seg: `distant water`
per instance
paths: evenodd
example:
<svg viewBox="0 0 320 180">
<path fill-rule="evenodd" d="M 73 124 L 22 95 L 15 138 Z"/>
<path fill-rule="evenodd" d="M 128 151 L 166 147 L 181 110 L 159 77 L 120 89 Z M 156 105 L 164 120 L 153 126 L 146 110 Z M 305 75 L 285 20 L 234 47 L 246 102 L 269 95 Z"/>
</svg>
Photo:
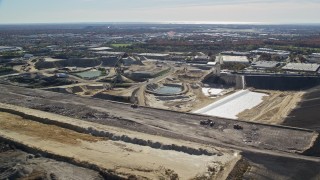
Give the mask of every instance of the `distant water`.
<svg viewBox="0 0 320 180">
<path fill-rule="evenodd" d="M 159 88 L 154 91 L 160 94 L 176 94 L 180 92 L 181 92 L 182 88 L 181 90 L 181 87 L 167 86 L 163 86 Z"/>
<path fill-rule="evenodd" d="M 75 74 L 83 78 L 95 78 L 100 76 L 101 75 L 101 71 L 95 70 L 89 70 L 91 71 L 86 71 L 79 73 L 77 73 Z"/>
</svg>

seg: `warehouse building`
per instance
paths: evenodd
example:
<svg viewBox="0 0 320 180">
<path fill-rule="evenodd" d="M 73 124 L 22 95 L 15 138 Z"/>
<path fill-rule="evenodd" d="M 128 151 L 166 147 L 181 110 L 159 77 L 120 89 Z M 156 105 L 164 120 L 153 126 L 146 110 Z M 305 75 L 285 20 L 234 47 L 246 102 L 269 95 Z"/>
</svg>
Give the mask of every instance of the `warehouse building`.
<svg viewBox="0 0 320 180">
<path fill-rule="evenodd" d="M 24 50 L 20 47 L 16 47 L 4 46 L 0 46 L 0 52 L 16 51 L 21 51 Z"/>
<path fill-rule="evenodd" d="M 320 63 L 320 53 L 315 53 L 311 54 L 308 58 L 308 61 L 312 63 Z"/>
<path fill-rule="evenodd" d="M 250 63 L 248 58 L 245 56 L 218 56 L 216 59 L 216 61 L 220 63 L 221 64 L 233 63 L 248 64 Z"/>
<path fill-rule="evenodd" d="M 169 59 L 169 56 L 171 55 L 167 54 L 153 53 L 142 53 L 137 55 L 140 57 L 144 57 L 148 59 L 163 60 Z"/>
<path fill-rule="evenodd" d="M 282 70 L 297 72 L 316 73 L 320 73 L 320 66 L 319 64 L 303 63 L 288 63 L 286 66 L 282 67 Z"/>
<path fill-rule="evenodd" d="M 268 54 L 280 57 L 281 59 L 285 59 L 289 57 L 290 53 L 289 51 L 278 50 L 274 50 L 269 48 L 259 48 L 259 49 L 251 51 L 249 52 L 252 54 L 259 55 L 264 54 Z"/>
<path fill-rule="evenodd" d="M 257 69 L 272 69 L 277 67 L 280 66 L 280 63 L 276 61 L 257 61 L 251 64 L 251 66 L 252 68 Z"/>
</svg>

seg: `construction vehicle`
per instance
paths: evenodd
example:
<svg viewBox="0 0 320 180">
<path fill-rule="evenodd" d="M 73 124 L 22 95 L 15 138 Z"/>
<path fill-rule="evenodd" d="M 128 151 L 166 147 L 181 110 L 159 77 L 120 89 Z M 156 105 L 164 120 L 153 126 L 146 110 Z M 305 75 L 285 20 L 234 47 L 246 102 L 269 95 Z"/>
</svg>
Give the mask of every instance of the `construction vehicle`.
<svg viewBox="0 0 320 180">
<path fill-rule="evenodd" d="M 233 127 L 234 129 L 239 130 L 243 130 L 243 127 L 237 124 L 236 123 Z"/>
<path fill-rule="evenodd" d="M 138 104 L 135 103 L 130 105 L 132 106 L 130 107 L 134 108 L 138 108 L 139 107 Z"/>
<path fill-rule="evenodd" d="M 200 125 L 213 127 L 215 124 L 212 120 L 202 120 L 201 122 L 200 120 Z"/>
</svg>

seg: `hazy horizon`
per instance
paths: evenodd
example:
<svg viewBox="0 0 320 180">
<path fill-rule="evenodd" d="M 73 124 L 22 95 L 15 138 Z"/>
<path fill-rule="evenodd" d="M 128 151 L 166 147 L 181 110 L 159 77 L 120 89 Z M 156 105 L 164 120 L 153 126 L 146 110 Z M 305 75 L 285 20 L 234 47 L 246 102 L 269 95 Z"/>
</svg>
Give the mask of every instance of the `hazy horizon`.
<svg viewBox="0 0 320 180">
<path fill-rule="evenodd" d="M 307 25 L 314 26 L 320 26 L 320 23 L 268 23 L 248 22 L 205 22 L 201 21 L 197 22 L 120 22 L 122 21 L 116 22 L 82 22 L 78 21 L 80 22 L 39 22 L 13 23 L 0 23 L 0 25 L 83 25 L 91 25 L 89 24 L 96 25 L 102 25 L 107 24 L 105 25 L 112 24 L 129 24 L 127 25 L 133 24 L 131 25 L 138 24 L 144 24 L 149 25 L 147 24 L 171 25 L 169 24 L 176 25 L 225 25 L 258 25 L 256 26 L 263 25 L 276 25 L 274 26 L 281 25 L 295 25 L 299 26 L 300 25 L 304 25 L 309 26 Z"/>
<path fill-rule="evenodd" d="M 263 0 L 217 0 L 213 1 L 207 0 L 134 0 L 130 1 L 120 0 L 70 0 L 66 1 L 60 0 L 51 1 L 47 0 L 30 0 L 26 1 L 14 0 L 0 0 L 0 24 L 17 24 L 40 23 L 83 23 L 118 22 L 128 23 L 133 22 L 158 23 L 172 23 L 183 22 L 194 23 L 201 22 L 217 24 L 319 24 L 320 10 L 320 0 L 307 0 L 303 2 L 296 0 Z"/>
</svg>

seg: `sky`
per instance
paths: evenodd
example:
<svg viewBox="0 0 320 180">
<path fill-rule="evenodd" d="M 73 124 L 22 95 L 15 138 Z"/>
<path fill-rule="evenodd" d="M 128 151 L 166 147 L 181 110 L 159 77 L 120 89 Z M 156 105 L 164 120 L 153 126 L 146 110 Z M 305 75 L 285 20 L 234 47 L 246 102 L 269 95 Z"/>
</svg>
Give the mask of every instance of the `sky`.
<svg viewBox="0 0 320 180">
<path fill-rule="evenodd" d="M 276 24 L 297 24 L 320 23 L 320 0 L 0 0 L 0 24 L 38 23 L 53 23 L 102 22 L 152 22 L 183 23 L 222 23 L 226 24 L 239 23 Z"/>
</svg>

